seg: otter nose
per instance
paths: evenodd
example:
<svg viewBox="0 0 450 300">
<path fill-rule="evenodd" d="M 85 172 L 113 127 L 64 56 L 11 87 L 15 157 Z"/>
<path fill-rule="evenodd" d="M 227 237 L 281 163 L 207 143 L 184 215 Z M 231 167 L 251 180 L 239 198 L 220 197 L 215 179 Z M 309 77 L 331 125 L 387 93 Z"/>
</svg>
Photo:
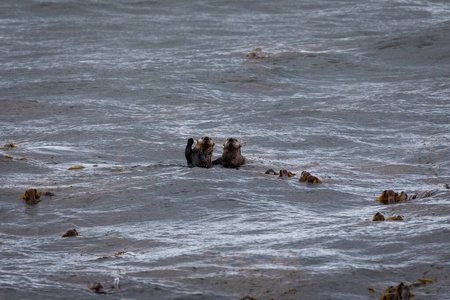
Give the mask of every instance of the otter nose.
<svg viewBox="0 0 450 300">
<path fill-rule="evenodd" d="M 209 140 L 210 138 L 209 137 L 205 137 L 204 140 Z"/>
</svg>

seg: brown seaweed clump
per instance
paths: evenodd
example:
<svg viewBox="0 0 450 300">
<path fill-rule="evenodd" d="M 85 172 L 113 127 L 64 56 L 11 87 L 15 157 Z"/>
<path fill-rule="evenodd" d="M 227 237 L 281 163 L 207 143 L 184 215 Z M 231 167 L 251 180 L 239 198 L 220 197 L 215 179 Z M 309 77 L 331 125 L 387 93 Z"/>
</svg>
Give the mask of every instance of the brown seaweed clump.
<svg viewBox="0 0 450 300">
<path fill-rule="evenodd" d="M 290 172 L 285 169 L 281 170 L 280 169 L 279 176 L 280 178 L 284 178 L 293 177 L 295 176 L 295 173 Z"/>
<path fill-rule="evenodd" d="M 309 172 L 303 171 L 301 174 L 299 181 L 301 182 L 316 183 L 322 183 L 322 181 L 316 177 L 310 174 Z"/>
<path fill-rule="evenodd" d="M 384 300 L 407 300 L 414 296 L 415 295 L 411 293 L 409 285 L 402 283 L 395 287 L 393 286 L 388 287 L 384 293 L 382 295 L 381 299 Z"/>
<path fill-rule="evenodd" d="M 2 147 L 1 148 L 1 149 L 6 150 L 12 148 L 16 148 L 16 147 L 12 142 L 8 144 L 7 144 Z"/>
<path fill-rule="evenodd" d="M 28 204 L 35 205 L 40 201 L 41 201 L 41 196 L 45 196 L 50 197 L 55 195 L 52 192 L 43 190 L 42 189 L 40 193 L 35 189 L 28 189 L 22 197 L 23 199 L 27 201 Z M 39 201 L 37 200 L 40 199 Z"/>
<path fill-rule="evenodd" d="M 395 192 L 392 190 L 384 190 L 381 195 L 381 196 L 376 199 L 376 200 L 381 202 L 385 204 L 393 204 L 397 202 L 401 202 L 407 199 L 408 199 L 408 195 L 403 191 L 399 194 Z"/>
<path fill-rule="evenodd" d="M 38 193 L 36 189 L 28 189 L 22 197 L 23 199 L 27 201 L 31 204 L 34 205 L 38 203 L 38 199 L 40 198 L 40 194 Z"/>
<path fill-rule="evenodd" d="M 90 289 L 94 290 L 95 293 L 103 294 L 107 294 L 106 293 L 101 283 L 97 283 L 93 285 Z"/>
<path fill-rule="evenodd" d="M 380 213 L 378 212 L 374 215 L 373 220 L 374 221 L 384 221 L 385 219 L 385 217 Z"/>
<path fill-rule="evenodd" d="M 64 235 L 63 233 L 62 237 L 70 237 L 79 236 L 79 234 L 76 229 L 72 229 L 70 230 L 68 230 Z"/>
<path fill-rule="evenodd" d="M 271 56 L 266 55 L 262 55 L 262 49 L 260 48 L 254 48 L 252 52 L 248 53 L 247 56 L 250 59 L 261 59 L 268 58 Z"/>
<path fill-rule="evenodd" d="M 402 221 L 404 220 L 402 216 L 398 216 L 384 217 L 381 213 L 377 212 L 373 217 L 373 221 L 383 221 L 387 220 L 396 221 Z"/>
</svg>

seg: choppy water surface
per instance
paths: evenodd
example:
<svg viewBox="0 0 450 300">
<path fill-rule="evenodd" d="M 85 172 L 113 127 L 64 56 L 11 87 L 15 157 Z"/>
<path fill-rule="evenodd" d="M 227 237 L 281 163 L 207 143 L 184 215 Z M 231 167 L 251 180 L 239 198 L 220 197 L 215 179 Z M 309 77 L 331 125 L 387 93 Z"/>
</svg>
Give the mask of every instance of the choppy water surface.
<svg viewBox="0 0 450 300">
<path fill-rule="evenodd" d="M 450 4 L 446 1 L 174 1 L 2 1 L 0 5 L 0 141 L 3 145 L 12 142 L 18 147 L 0 152 L 0 299 L 94 298 L 99 296 L 88 288 L 101 281 L 110 297 L 136 299 L 241 299 L 246 295 L 260 299 L 378 299 L 388 286 L 416 282 L 421 278 L 433 279 L 433 283 L 412 288 L 416 299 L 447 299 L 450 292 L 449 172 L 450 110 Z M 226 137 L 237 137 L 248 162 L 239 170 L 216 167 L 210 169 L 188 168 L 183 154 L 187 139 L 210 135 L 215 141 L 214 158 L 219 157 Z M 432 196 L 387 206 L 374 200 L 387 188 L 411 194 L 432 191 Z M 52 190 L 54 194 L 32 207 L 20 198 L 28 188 Z M 305 170 L 322 179 L 324 183 L 314 185 L 298 182 L 299 174 Z M 404 222 L 371 222 L 376 211 L 388 216 L 404 215 Z M 268 169 L 287 169 L 297 174 L 294 178 L 282 179 L 263 173 Z M 75 227 L 81 236 L 63 239 L 62 233 Z M 249 59 L 247 55 L 259 46 L 263 59 Z M 120 291 L 111 287 L 115 278 L 120 278 Z M 80 170 L 67 170 L 74 165 L 86 166 Z"/>
</svg>

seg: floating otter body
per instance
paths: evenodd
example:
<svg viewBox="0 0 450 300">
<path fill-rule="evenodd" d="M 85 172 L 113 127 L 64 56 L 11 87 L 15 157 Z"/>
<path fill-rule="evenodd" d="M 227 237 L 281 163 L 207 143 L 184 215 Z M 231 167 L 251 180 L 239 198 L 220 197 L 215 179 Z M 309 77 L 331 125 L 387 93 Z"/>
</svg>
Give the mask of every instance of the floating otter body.
<svg viewBox="0 0 450 300">
<path fill-rule="evenodd" d="M 214 144 L 213 140 L 209 137 L 206 136 L 198 139 L 197 143 L 193 149 L 192 146 L 194 141 L 191 137 L 188 141 L 185 150 L 185 156 L 189 167 L 198 167 L 209 168 L 213 165 L 211 160 L 213 151 Z"/>
<path fill-rule="evenodd" d="M 241 154 L 241 146 L 237 139 L 233 138 L 228 138 L 224 144 L 223 153 L 221 157 L 213 161 L 214 166 L 215 165 L 219 164 L 226 168 L 237 168 L 245 163 L 245 159 Z"/>
<path fill-rule="evenodd" d="M 301 174 L 299 181 L 303 182 L 314 183 L 322 183 L 322 181 L 316 177 L 305 171 L 304 170 Z"/>
</svg>

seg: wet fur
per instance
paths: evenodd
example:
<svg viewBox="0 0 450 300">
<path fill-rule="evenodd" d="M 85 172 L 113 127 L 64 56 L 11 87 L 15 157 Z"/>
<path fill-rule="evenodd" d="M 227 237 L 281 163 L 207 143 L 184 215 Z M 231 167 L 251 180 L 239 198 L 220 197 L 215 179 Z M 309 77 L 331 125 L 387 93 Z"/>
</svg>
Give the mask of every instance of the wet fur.
<svg viewBox="0 0 450 300">
<path fill-rule="evenodd" d="M 187 163 L 189 167 L 197 167 L 208 168 L 212 167 L 212 156 L 214 144 L 213 140 L 206 136 L 198 139 L 197 143 L 193 149 L 192 146 L 194 141 L 191 137 L 188 141 L 185 150 L 185 156 Z"/>
<path fill-rule="evenodd" d="M 241 154 L 241 146 L 237 139 L 233 138 L 228 138 L 224 144 L 223 153 L 221 157 L 213 161 L 213 165 L 221 165 L 226 168 L 237 168 L 245 163 L 245 159 Z"/>
</svg>

